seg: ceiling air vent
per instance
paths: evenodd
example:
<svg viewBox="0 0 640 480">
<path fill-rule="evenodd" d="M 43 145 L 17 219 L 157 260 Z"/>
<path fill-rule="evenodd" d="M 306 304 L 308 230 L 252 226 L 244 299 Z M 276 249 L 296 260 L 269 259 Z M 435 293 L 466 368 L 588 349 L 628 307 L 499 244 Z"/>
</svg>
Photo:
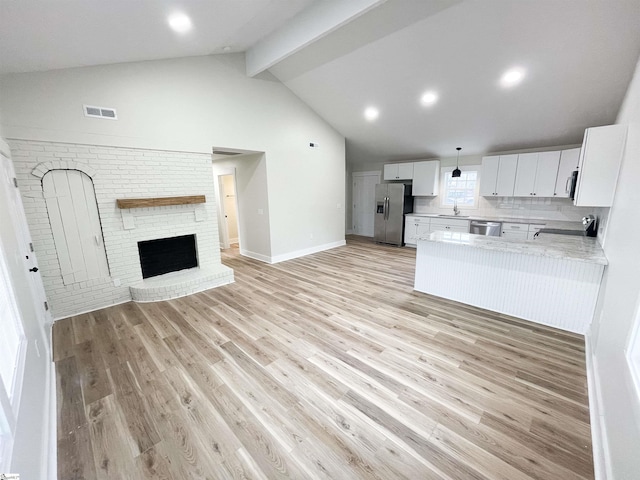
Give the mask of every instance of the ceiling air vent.
<svg viewBox="0 0 640 480">
<path fill-rule="evenodd" d="M 90 117 L 117 120 L 117 114 L 115 109 L 111 108 L 84 105 L 84 112 L 85 116 Z"/>
</svg>

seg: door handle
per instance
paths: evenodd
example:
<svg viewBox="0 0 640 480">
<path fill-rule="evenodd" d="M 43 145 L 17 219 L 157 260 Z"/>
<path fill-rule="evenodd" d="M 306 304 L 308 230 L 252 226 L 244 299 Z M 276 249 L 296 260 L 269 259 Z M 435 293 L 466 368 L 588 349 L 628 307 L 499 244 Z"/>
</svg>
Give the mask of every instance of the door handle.
<svg viewBox="0 0 640 480">
<path fill-rule="evenodd" d="M 390 201 L 389 197 L 386 197 L 386 205 L 385 212 L 387 221 L 389 218 L 389 211 Z"/>
<path fill-rule="evenodd" d="M 30 268 L 29 271 L 32 272 L 38 272 L 39 269 L 36 267 L 32 267 L 34 268 Z"/>
<path fill-rule="evenodd" d="M 565 193 L 570 193 L 570 189 L 569 184 L 572 178 L 570 175 L 567 179 L 565 186 Z"/>
</svg>

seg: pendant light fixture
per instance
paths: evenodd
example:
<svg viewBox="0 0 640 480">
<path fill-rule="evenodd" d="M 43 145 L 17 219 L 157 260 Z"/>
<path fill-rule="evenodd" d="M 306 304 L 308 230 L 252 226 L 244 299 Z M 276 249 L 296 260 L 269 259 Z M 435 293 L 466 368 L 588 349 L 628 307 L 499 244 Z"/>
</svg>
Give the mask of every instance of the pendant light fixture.
<svg viewBox="0 0 640 480">
<path fill-rule="evenodd" d="M 461 170 L 458 168 L 459 164 L 459 157 L 461 149 L 461 147 L 456 147 L 457 153 L 456 169 L 453 170 L 452 174 L 452 178 L 457 178 L 461 176 Z"/>
</svg>

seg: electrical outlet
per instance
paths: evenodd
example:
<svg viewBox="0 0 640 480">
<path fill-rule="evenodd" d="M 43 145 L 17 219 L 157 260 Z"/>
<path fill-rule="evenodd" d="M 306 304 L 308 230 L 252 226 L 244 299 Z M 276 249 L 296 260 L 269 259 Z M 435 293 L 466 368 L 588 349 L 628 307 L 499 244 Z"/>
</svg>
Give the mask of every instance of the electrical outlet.
<svg viewBox="0 0 640 480">
<path fill-rule="evenodd" d="M 337 205 L 337 209 L 340 209 L 341 207 L 341 203 L 338 203 Z"/>
<path fill-rule="evenodd" d="M 263 209 L 258 209 L 257 212 L 259 215 L 263 215 L 264 213 Z"/>
<path fill-rule="evenodd" d="M 121 286 L 121 280 L 119 279 L 113 279 L 113 284 L 116 288 L 117 287 Z"/>
</svg>

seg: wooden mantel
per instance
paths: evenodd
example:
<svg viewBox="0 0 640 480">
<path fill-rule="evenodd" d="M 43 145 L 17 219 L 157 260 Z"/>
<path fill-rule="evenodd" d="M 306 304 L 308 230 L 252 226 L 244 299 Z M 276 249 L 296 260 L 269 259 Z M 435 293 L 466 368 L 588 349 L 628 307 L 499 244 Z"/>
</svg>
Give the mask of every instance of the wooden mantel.
<svg viewBox="0 0 640 480">
<path fill-rule="evenodd" d="M 132 199 L 134 198 L 120 199 L 116 200 L 118 208 L 123 209 L 156 207 L 178 205 L 193 204 L 206 203 L 205 195 L 196 195 L 192 196 L 167 197 L 145 198 Z"/>
</svg>

